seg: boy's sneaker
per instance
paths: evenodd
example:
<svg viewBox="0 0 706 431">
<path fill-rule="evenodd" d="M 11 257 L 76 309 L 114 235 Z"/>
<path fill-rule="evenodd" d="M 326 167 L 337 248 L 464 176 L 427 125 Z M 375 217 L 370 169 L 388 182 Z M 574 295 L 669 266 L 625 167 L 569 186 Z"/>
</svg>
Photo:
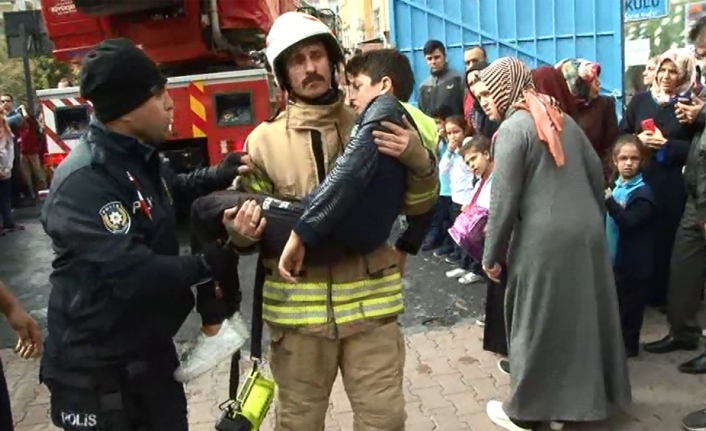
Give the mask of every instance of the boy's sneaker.
<svg viewBox="0 0 706 431">
<path fill-rule="evenodd" d="M 682 424 L 683 429 L 690 431 L 706 431 L 706 408 L 698 411 L 690 413 L 683 419 Z"/>
<path fill-rule="evenodd" d="M 456 268 L 446 272 L 445 274 L 447 278 L 456 278 L 463 277 L 466 273 L 465 269 L 460 268 Z"/>
<path fill-rule="evenodd" d="M 452 246 L 442 246 L 434 251 L 433 255 L 436 257 L 444 257 L 449 255 L 453 253 L 454 251 L 454 247 Z"/>
<path fill-rule="evenodd" d="M 460 256 L 456 254 L 452 254 L 446 258 L 445 262 L 452 265 L 457 265 L 461 263 L 463 259 L 462 256 Z"/>
<path fill-rule="evenodd" d="M 459 279 L 459 283 L 466 285 L 484 281 L 485 280 L 483 276 L 476 274 L 472 272 L 469 272 Z"/>
<path fill-rule="evenodd" d="M 427 252 L 438 249 L 439 247 L 439 242 L 435 239 L 428 239 L 422 244 L 421 251 L 423 252 Z"/>
<path fill-rule="evenodd" d="M 502 373 L 506 375 L 510 375 L 510 363 L 508 359 L 503 358 L 499 360 L 497 364 L 498 368 Z"/>
<path fill-rule="evenodd" d="M 189 354 L 186 361 L 175 371 L 174 376 L 175 380 L 182 382 L 187 382 L 201 375 L 218 366 L 220 363 L 229 358 L 242 347 L 248 337 L 248 333 L 238 313 L 231 318 L 223 321 L 217 334 L 212 336 L 208 336 L 202 333 L 199 334 L 195 345 Z"/>
<path fill-rule="evenodd" d="M 475 321 L 475 322 L 478 326 L 483 327 L 485 326 L 485 315 L 478 317 Z"/>
</svg>

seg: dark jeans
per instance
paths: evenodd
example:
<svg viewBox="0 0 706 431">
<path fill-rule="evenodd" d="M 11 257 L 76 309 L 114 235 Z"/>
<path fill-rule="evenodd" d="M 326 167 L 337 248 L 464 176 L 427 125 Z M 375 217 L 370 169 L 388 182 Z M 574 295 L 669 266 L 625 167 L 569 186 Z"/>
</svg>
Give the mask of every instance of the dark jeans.
<svg viewBox="0 0 706 431">
<path fill-rule="evenodd" d="M 691 197 L 687 202 L 676 236 L 671 256 L 669 285 L 667 307 L 667 315 L 672 337 L 687 342 L 696 342 L 701 334 L 695 328 L 697 324 L 696 318 L 701 302 L 705 279 L 704 274 L 704 268 L 706 264 L 706 239 L 704 238 L 703 223 L 697 212 L 695 201 Z"/>
<path fill-rule="evenodd" d="M 216 294 L 215 283 L 211 281 L 197 286 L 197 293 L 196 310 L 201 316 L 203 325 L 216 325 L 221 323 L 239 310 L 242 297 L 239 283 L 238 256 L 236 255 L 231 266 L 232 272 L 228 278 L 229 282 L 221 286 L 222 298 L 218 298 Z M 196 199 L 191 206 L 190 224 L 191 248 L 193 254 L 200 252 L 206 244 L 227 239 L 227 234 L 223 225 L 220 221 L 225 208 L 220 210 L 218 223 L 209 216 L 213 213 L 212 203 L 217 203 L 215 198 L 208 199 L 202 198 Z M 216 192 L 213 196 L 223 192 Z"/>
<path fill-rule="evenodd" d="M 10 398 L 2 363 L 0 360 L 0 431 L 13 431 L 14 429 Z"/>
<path fill-rule="evenodd" d="M 616 277 L 615 281 L 616 285 L 621 326 L 626 352 L 630 357 L 638 354 L 639 348 L 640 333 L 643 322 L 643 316 L 649 292 L 650 285 L 649 280 L 644 280 Z"/>
<path fill-rule="evenodd" d="M 30 184 L 28 184 L 22 171 L 20 147 L 16 142 L 15 144 L 15 157 L 13 167 L 11 173 L 11 182 L 12 186 L 11 193 L 11 201 L 12 205 L 18 204 L 24 199 L 34 199 L 34 193 Z"/>
<path fill-rule="evenodd" d="M 465 270 L 472 272 L 475 274 L 481 275 L 483 274 L 482 267 L 479 263 L 474 261 L 468 253 L 461 247 L 457 244 L 454 243 L 454 248 L 455 250 L 453 254 L 456 257 L 461 259 L 460 267 Z M 452 224 L 461 213 L 462 206 L 458 204 L 452 202 L 450 212 L 451 216 Z"/>
<path fill-rule="evenodd" d="M 449 237 L 448 230 L 452 224 L 451 210 L 452 202 L 450 196 L 439 196 L 439 197 L 436 203 L 429 233 L 427 239 L 427 243 L 431 244 L 437 247 L 452 245 L 453 240 Z"/>
<path fill-rule="evenodd" d="M 0 179 L 0 217 L 2 217 L 2 225 L 5 229 L 14 226 L 14 222 L 12 218 L 12 197 L 11 192 L 12 188 L 11 183 L 11 179 Z"/>
</svg>

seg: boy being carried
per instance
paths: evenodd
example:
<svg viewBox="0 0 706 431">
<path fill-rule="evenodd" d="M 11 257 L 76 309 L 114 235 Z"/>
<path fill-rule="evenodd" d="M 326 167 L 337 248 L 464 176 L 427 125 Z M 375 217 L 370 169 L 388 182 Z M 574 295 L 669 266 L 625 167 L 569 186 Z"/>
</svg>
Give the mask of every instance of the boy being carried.
<svg viewBox="0 0 706 431">
<path fill-rule="evenodd" d="M 266 257 L 280 256 L 279 270 L 283 278 L 293 282 L 306 257 L 307 262 L 331 261 L 347 253 L 365 254 L 374 251 L 387 241 L 397 217 L 404 212 L 409 216 L 409 227 L 395 245 L 402 252 L 416 255 L 428 230 L 435 196 L 413 201 L 405 197 L 405 192 L 415 193 L 409 174 L 400 160 L 379 150 L 373 136 L 373 131 L 386 131 L 383 121 L 404 127 L 408 119 L 420 134 L 425 148 L 432 154 L 437 138 L 437 129 L 435 121 L 410 105 L 401 103 L 410 99 L 414 86 L 414 76 L 409 60 L 395 49 L 373 50 L 350 59 L 345 68 L 350 85 L 349 101 L 359 116 L 352 131 L 350 141 L 322 183 L 301 202 L 284 201 L 262 194 L 245 193 L 231 190 L 217 193 L 198 199 L 192 208 L 192 233 L 202 241 L 214 241 L 213 233 L 203 235 L 198 232 L 214 232 L 216 225 L 222 239 L 227 236 L 221 221 L 225 211 L 235 207 L 260 205 L 265 221 L 260 224 L 263 232 L 259 251 Z M 247 336 L 238 313 L 225 320 L 215 335 L 210 337 L 201 334 L 189 359 L 177 372 L 177 379 L 183 381 L 196 377 L 226 359 L 241 347 Z M 198 286 L 197 303 L 203 303 L 202 298 L 214 299 L 213 286 Z M 408 147 L 408 152 L 423 150 L 419 145 Z M 245 176 L 239 179 L 246 189 L 249 179 Z M 206 306 L 198 307 L 203 316 Z M 415 155 L 402 153 L 402 158 Z"/>
</svg>

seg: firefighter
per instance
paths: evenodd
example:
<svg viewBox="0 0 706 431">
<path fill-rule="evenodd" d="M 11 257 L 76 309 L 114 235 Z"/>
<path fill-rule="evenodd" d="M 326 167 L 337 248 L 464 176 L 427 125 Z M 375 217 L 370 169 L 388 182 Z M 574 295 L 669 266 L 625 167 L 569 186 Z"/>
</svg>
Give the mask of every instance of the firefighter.
<svg viewBox="0 0 706 431">
<path fill-rule="evenodd" d="M 210 243 L 199 255 L 179 256 L 173 199 L 189 199 L 229 186 L 237 173 L 237 156 L 229 157 L 219 166 L 177 176 L 155 149 L 166 137 L 172 120 L 173 103 L 165 88 L 166 80 L 152 61 L 140 49 L 126 39 L 105 40 L 86 56 L 81 69 L 80 95 L 93 103 L 94 113 L 86 135 L 56 171 L 40 219 L 57 253 L 50 278 L 52 286 L 48 307 L 48 333 L 39 376 L 51 392 L 51 421 L 64 430 L 188 430 L 187 407 L 183 385 L 174 380 L 173 373 L 179 363 L 173 338 L 195 304 L 190 286 L 213 279 L 223 281 L 235 256 L 231 250 Z"/>
<path fill-rule="evenodd" d="M 263 316 L 271 331 L 270 366 L 278 388 L 276 430 L 323 430 L 332 386 L 340 369 L 353 410 L 356 430 L 403 431 L 406 416 L 402 382 L 406 345 L 396 317 L 403 312 L 401 262 L 406 252 L 417 252 L 423 235 L 415 245 L 397 242 L 398 250 L 386 245 L 365 256 L 349 254 L 329 264 L 307 266 L 298 276 L 297 284 L 289 284 L 279 275 L 277 259 L 263 259 L 265 270 Z M 356 114 L 344 104 L 344 96 L 335 81 L 337 65 L 344 60 L 342 49 L 325 24 L 309 15 L 291 11 L 282 15 L 275 22 L 267 38 L 267 57 L 278 84 L 287 91 L 291 102 L 274 120 L 260 125 L 248 136 L 246 147 L 253 166 L 252 189 L 283 199 L 300 200 L 311 192 L 325 177 L 352 133 Z M 423 213 L 435 203 L 437 186 L 435 160 L 412 129 L 396 127 L 380 136 L 380 150 L 400 158 L 408 171 L 406 203 L 409 214 Z M 251 201 L 237 209 L 227 210 L 224 219 L 232 245 L 246 250 L 258 241 L 264 219 L 260 217 L 262 209 Z"/>
</svg>

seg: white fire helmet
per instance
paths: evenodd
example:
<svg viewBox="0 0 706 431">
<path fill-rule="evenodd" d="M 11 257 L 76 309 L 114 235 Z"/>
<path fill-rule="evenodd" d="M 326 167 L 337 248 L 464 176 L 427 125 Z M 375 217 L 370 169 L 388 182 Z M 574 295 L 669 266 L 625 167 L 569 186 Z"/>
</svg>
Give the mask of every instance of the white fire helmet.
<svg viewBox="0 0 706 431">
<path fill-rule="evenodd" d="M 269 65 L 274 73 L 277 85 L 282 87 L 284 77 L 278 76 L 286 71 L 277 69 L 277 61 L 287 49 L 306 39 L 317 36 L 323 36 L 326 47 L 332 67 L 337 63 L 342 62 L 345 57 L 341 46 L 329 27 L 316 17 L 302 12 L 288 12 L 275 19 L 266 39 L 266 55 Z"/>
</svg>

